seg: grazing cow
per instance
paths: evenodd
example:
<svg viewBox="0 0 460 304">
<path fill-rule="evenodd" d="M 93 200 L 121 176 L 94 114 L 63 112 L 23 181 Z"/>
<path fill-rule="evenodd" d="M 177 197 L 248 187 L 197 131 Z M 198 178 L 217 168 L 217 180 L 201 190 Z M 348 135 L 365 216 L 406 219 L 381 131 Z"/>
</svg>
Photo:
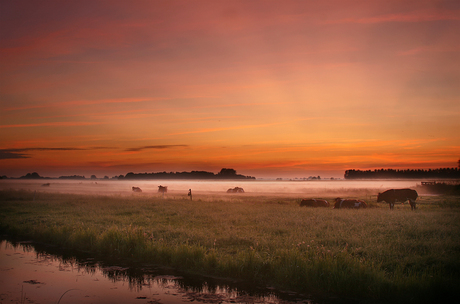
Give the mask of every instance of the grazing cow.
<svg viewBox="0 0 460 304">
<path fill-rule="evenodd" d="M 42 187 L 46 187 L 50 186 L 50 183 L 46 183 L 41 185 Z"/>
<path fill-rule="evenodd" d="M 362 208 L 367 208 L 367 204 L 364 201 L 360 200 L 352 199 L 348 199 L 336 198 L 335 201 L 334 209 L 347 208 L 357 209 Z"/>
<path fill-rule="evenodd" d="M 134 187 L 133 185 L 132 190 L 134 192 L 142 192 L 141 188 L 137 187 Z"/>
<path fill-rule="evenodd" d="M 327 202 L 329 201 L 318 199 L 303 199 L 300 204 L 301 208 L 302 206 L 315 207 L 328 207 L 331 205 Z"/>
<path fill-rule="evenodd" d="M 416 209 L 416 200 L 418 196 L 418 194 L 415 190 L 409 189 L 391 189 L 386 191 L 378 194 L 377 202 L 381 202 L 384 201 L 390 204 L 390 210 L 392 210 L 396 201 L 403 203 L 406 201 L 409 201 L 411 207 L 411 211 Z"/>
<path fill-rule="evenodd" d="M 227 193 L 244 193 L 244 189 L 239 187 L 234 187 L 236 188 L 231 188 L 227 190 Z"/>
<path fill-rule="evenodd" d="M 158 186 L 158 192 L 161 193 L 167 193 L 167 186 L 160 186 L 162 185 Z"/>
</svg>

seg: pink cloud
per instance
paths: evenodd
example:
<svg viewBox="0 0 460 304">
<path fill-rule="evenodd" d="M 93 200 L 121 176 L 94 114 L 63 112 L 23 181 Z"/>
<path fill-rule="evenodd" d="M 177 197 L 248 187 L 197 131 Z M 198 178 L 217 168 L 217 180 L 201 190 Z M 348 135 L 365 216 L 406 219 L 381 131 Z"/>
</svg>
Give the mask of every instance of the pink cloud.
<svg viewBox="0 0 460 304">
<path fill-rule="evenodd" d="M 398 55 L 401 56 L 405 56 L 416 55 L 422 53 L 427 53 L 448 52 L 460 52 L 460 46 L 456 46 L 452 47 L 446 46 L 441 47 L 437 46 L 422 46 L 414 48 L 408 50 L 399 52 Z"/>
<path fill-rule="evenodd" d="M 427 11 L 423 12 L 419 12 L 410 14 L 388 14 L 379 16 L 369 17 L 364 17 L 358 18 L 356 17 L 333 20 L 322 22 L 328 24 L 356 23 L 357 24 L 373 24 L 377 23 L 398 22 L 410 22 L 408 23 L 423 22 L 435 21 L 444 20 L 452 20 L 456 21 L 460 20 L 460 11 L 440 11 L 436 12 Z"/>
<path fill-rule="evenodd" d="M 147 101 L 158 100 L 164 100 L 169 98 L 120 98 L 118 99 L 112 99 L 90 100 L 80 100 L 60 102 L 42 104 L 30 105 L 19 107 L 13 107 L 2 109 L 4 111 L 25 110 L 29 109 L 57 107 L 77 106 L 90 105 L 99 104 L 122 103 L 131 103 Z"/>
<path fill-rule="evenodd" d="M 313 118 L 297 119 L 289 121 L 271 123 L 254 125 L 243 125 L 230 127 L 216 128 L 211 128 L 196 130 L 181 132 L 166 134 L 170 136 L 173 135 L 182 135 L 186 134 L 203 133 L 217 132 L 221 131 L 236 130 L 244 129 L 259 128 L 267 127 L 286 124 L 290 124 L 297 121 L 303 121 L 307 120 L 320 119 L 316 117 L 315 118 L 311 117 Z"/>
<path fill-rule="evenodd" d="M 100 122 L 47 122 L 45 123 L 22 124 L 4 125 L 0 125 L 0 128 L 14 128 L 33 127 L 49 127 L 70 126 L 86 126 L 103 124 Z"/>
</svg>

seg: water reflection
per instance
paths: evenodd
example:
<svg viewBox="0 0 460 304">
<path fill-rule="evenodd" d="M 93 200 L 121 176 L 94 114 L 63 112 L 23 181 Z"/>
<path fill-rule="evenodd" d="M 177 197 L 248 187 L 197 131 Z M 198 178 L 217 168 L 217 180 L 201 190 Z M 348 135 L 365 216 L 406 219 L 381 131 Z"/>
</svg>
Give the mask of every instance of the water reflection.
<svg viewBox="0 0 460 304">
<path fill-rule="evenodd" d="M 290 293 L 285 293 L 265 288 L 260 288 L 239 282 L 214 278 L 206 278 L 195 276 L 184 276 L 172 270 L 144 264 L 140 265 L 127 265 L 121 261 L 102 262 L 88 256 L 77 256 L 70 252 L 63 251 L 56 247 L 45 246 L 28 242 L 15 242 L 2 239 L 0 243 L 0 303 L 134 303 L 186 303 L 190 302 L 213 303 L 316 303 L 311 300 L 309 296 Z"/>
</svg>

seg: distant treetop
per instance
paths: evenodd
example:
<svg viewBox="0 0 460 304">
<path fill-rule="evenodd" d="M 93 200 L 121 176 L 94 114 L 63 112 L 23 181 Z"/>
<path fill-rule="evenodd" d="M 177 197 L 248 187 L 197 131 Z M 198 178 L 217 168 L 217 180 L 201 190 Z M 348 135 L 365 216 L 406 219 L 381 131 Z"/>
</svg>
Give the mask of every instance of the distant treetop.
<svg viewBox="0 0 460 304">
<path fill-rule="evenodd" d="M 37 172 L 32 172 L 34 173 L 28 173 L 24 176 L 20 177 L 22 179 L 39 179 L 44 178 L 40 176 Z"/>
<path fill-rule="evenodd" d="M 85 179 L 85 176 L 74 175 L 72 176 L 60 176 L 59 179 L 76 179 L 78 180 Z"/>
<path fill-rule="evenodd" d="M 235 176 L 236 174 L 236 170 L 232 169 L 223 168 L 223 170 L 222 168 L 218 174 L 220 176 Z"/>
<path fill-rule="evenodd" d="M 460 179 L 460 169 L 456 168 L 440 168 L 438 169 L 430 169 L 426 170 L 422 169 L 408 169 L 404 170 L 386 169 L 382 169 L 368 170 L 364 171 L 352 169 L 346 170 L 344 175 L 345 179 Z"/>
</svg>

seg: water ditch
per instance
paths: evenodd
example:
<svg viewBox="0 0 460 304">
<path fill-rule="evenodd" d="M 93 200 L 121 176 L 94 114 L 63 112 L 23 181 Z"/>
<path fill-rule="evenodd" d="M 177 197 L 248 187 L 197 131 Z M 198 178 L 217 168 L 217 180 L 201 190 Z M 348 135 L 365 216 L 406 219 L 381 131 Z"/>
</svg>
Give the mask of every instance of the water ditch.
<svg viewBox="0 0 460 304">
<path fill-rule="evenodd" d="M 188 275 L 184 275 L 174 270 L 152 265 L 128 265 L 120 261 L 105 262 L 84 254 L 68 252 L 57 247 L 40 244 L 28 241 L 24 242 L 15 241 L 2 237 L 0 241 L 0 303 L 59 303 L 63 304 L 76 303 L 134 303 L 138 304 L 183 303 L 195 302 L 200 303 L 275 303 L 283 304 L 294 303 L 318 304 L 343 302 L 338 299 L 316 300 L 310 295 L 278 291 L 274 289 L 231 280 Z"/>
</svg>

